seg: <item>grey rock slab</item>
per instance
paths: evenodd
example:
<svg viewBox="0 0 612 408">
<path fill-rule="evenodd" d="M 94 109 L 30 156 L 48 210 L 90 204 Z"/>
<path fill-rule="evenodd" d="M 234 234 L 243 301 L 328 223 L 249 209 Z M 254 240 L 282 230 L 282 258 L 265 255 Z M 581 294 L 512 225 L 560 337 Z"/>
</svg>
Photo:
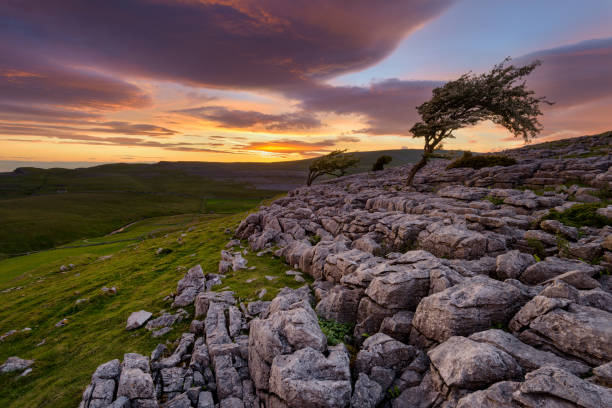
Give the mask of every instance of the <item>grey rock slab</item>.
<svg viewBox="0 0 612 408">
<path fill-rule="evenodd" d="M 237 303 L 235 298 L 233 292 L 229 291 L 224 291 L 220 292 L 203 292 L 199 294 L 196 298 L 195 303 L 195 317 L 206 316 L 208 311 L 209 305 L 214 302 L 215 303 L 221 303 L 227 305 L 234 305 Z"/>
<path fill-rule="evenodd" d="M 612 361 L 607 363 L 599 366 L 593 369 L 593 375 L 595 376 L 596 380 L 599 384 L 603 385 L 609 388 L 612 388 Z"/>
<path fill-rule="evenodd" d="M 489 344 L 476 342 L 464 337 L 454 336 L 427 353 L 431 362 L 447 386 L 468 389 L 478 389 L 500 381 L 518 379 L 522 374 L 522 370 L 519 364 L 507 353 Z"/>
<path fill-rule="evenodd" d="M 533 285 L 541 283 L 569 271 L 576 270 L 589 271 L 594 273 L 598 270 L 592 266 L 586 263 L 579 261 L 562 259 L 555 257 L 547 257 L 544 261 L 536 263 L 526 268 L 519 278 L 522 282 Z"/>
<path fill-rule="evenodd" d="M 151 375 L 137 368 L 124 368 L 121 373 L 117 392 L 117 396 L 125 396 L 131 400 L 136 399 L 151 399 L 155 397 L 155 389 Z"/>
<path fill-rule="evenodd" d="M 118 359 L 114 359 L 98 366 L 92 376 L 92 379 L 98 378 L 103 379 L 118 379 L 121 371 L 121 367 L 120 363 Z"/>
<path fill-rule="evenodd" d="M 556 367 L 543 367 L 526 375 L 525 380 L 517 391 L 513 394 L 513 398 L 525 407 L 533 408 L 540 407 L 555 407 L 576 406 L 586 408 L 599 408 L 612 406 L 612 389 L 602 387 L 581 379 L 566 371 Z"/>
<path fill-rule="evenodd" d="M 352 323 L 356 322 L 357 316 L 357 312 L 360 300 L 363 295 L 363 291 L 358 289 L 350 289 L 342 285 L 337 285 L 330 289 L 317 305 L 315 309 L 318 315 L 328 320 L 333 320 L 342 323 Z"/>
<path fill-rule="evenodd" d="M 414 310 L 422 298 L 426 296 L 429 292 L 430 278 L 429 270 L 423 269 L 406 268 L 406 270 L 391 273 L 373 279 L 365 292 L 370 298 L 378 304 L 386 308 L 393 309 L 405 309 Z"/>
<path fill-rule="evenodd" d="M 403 310 L 396 313 L 392 316 L 384 318 L 383 322 L 381 323 L 380 332 L 384 333 L 397 340 L 404 342 L 408 342 L 410 333 L 412 326 L 412 320 L 414 316 L 413 312 Z"/>
<path fill-rule="evenodd" d="M 173 398 L 162 406 L 164 408 L 191 408 L 191 401 L 187 394 L 188 393 L 183 393 Z"/>
<path fill-rule="evenodd" d="M 500 255 L 496 259 L 496 274 L 499 279 L 517 279 L 522 274 L 525 269 L 536 262 L 534 257 L 530 254 L 523 253 L 517 250 L 513 250 Z"/>
<path fill-rule="evenodd" d="M 212 393 L 209 391 L 201 391 L 199 395 L 197 408 L 214 408 L 214 402 Z"/>
<path fill-rule="evenodd" d="M 22 371 L 26 369 L 31 366 L 34 362 L 34 360 L 28 360 L 22 359 L 18 357 L 12 356 L 14 357 L 8 357 L 4 364 L 0 365 L 0 373 L 7 373 L 17 371 Z"/>
<path fill-rule="evenodd" d="M 357 354 L 355 362 L 355 371 L 370 374 L 371 368 L 377 366 L 391 369 L 398 374 L 402 372 L 412 361 L 416 355 L 417 350 L 413 346 L 404 344 L 383 333 L 376 333 L 365 340 L 359 353 Z"/>
<path fill-rule="evenodd" d="M 519 336 L 523 341 L 533 345 L 551 347 L 558 351 L 582 360 L 592 365 L 599 365 L 612 360 L 612 342 L 608 341 L 612 338 L 612 314 L 599 309 L 575 304 L 570 304 L 567 309 L 557 308 L 537 317 L 529 324 L 529 328 L 523 331 Z"/>
<path fill-rule="evenodd" d="M 288 406 L 298 408 L 316 407 L 321 408 L 341 408 L 347 406 L 351 397 L 351 388 L 349 362 L 349 356 L 345 349 L 341 347 L 331 348 L 328 358 L 320 351 L 307 347 L 299 350 L 289 355 L 281 355 L 276 357 L 272 364 L 270 374 L 270 391 L 280 397 Z"/>
<path fill-rule="evenodd" d="M 412 320 L 412 327 L 427 338 L 441 343 L 453 335 L 468 335 L 489 328 L 494 324 L 506 324 L 521 306 L 521 292 L 515 287 L 509 284 L 497 281 L 484 276 L 478 276 L 430 296 L 424 298 L 419 304 Z"/>
<path fill-rule="evenodd" d="M 358 378 L 355 384 L 353 394 L 350 401 L 350 408 L 374 408 L 381 402 L 384 397 L 384 394 L 381 386 L 377 382 L 373 381 L 364 373 L 359 373 Z"/>
<path fill-rule="evenodd" d="M 487 251 L 487 238 L 479 232 L 473 231 L 453 225 L 449 225 L 440 228 L 423 238 L 419 237 L 419 244 L 421 248 L 439 257 L 445 257 L 465 259 L 472 259 L 479 258 L 485 255 Z"/>
<path fill-rule="evenodd" d="M 141 310 L 140 311 L 131 313 L 127 320 L 126 330 L 132 330 L 142 326 L 152 317 L 152 313 L 147 311 Z"/>
<path fill-rule="evenodd" d="M 514 332 L 518 332 L 527 326 L 536 318 L 554 309 L 567 307 L 570 303 L 570 301 L 566 299 L 545 297 L 546 296 L 536 296 L 528 302 L 514 315 L 509 324 L 509 328 Z"/>
<path fill-rule="evenodd" d="M 495 329 L 491 329 L 486 331 L 476 333 L 469 336 L 469 339 L 474 341 L 488 343 L 511 355 L 527 372 L 549 365 L 553 365 L 574 373 L 576 375 L 584 375 L 590 371 L 590 367 L 577 361 L 564 359 L 550 352 L 539 350 L 529 345 L 522 342 L 511 334 L 501 330 Z"/>
<path fill-rule="evenodd" d="M 520 386 L 520 382 L 507 381 L 503 381 L 492 385 L 488 388 L 484 390 L 474 392 L 460 399 L 457 404 L 456 408 L 520 408 L 517 402 L 513 400 L 513 394 Z"/>
</svg>

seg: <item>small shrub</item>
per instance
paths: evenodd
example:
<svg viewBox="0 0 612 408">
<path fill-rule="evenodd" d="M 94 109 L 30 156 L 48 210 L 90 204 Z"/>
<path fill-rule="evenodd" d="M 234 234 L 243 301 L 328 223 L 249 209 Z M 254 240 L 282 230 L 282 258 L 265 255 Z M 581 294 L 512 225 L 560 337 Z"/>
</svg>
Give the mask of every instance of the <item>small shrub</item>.
<svg viewBox="0 0 612 408">
<path fill-rule="evenodd" d="M 560 254 L 567 255 L 565 256 L 569 255 L 570 251 L 569 243 L 567 239 L 561 235 L 557 233 L 556 238 L 557 246 Z"/>
<path fill-rule="evenodd" d="M 534 257 L 538 256 L 538 259 L 545 258 L 546 256 L 545 248 L 543 244 L 540 240 L 533 238 L 528 238 L 527 240 L 527 244 L 533 251 L 533 253 Z"/>
<path fill-rule="evenodd" d="M 454 161 L 447 166 L 447 169 L 458 168 L 466 168 L 480 169 L 485 167 L 502 166 L 508 166 L 516 164 L 516 159 L 507 156 L 495 155 L 479 155 L 475 156 L 467 150 L 460 158 Z"/>
<path fill-rule="evenodd" d="M 384 166 L 388 164 L 392 161 L 392 157 L 387 155 L 383 155 L 379 157 L 378 157 L 372 168 L 372 171 L 378 171 L 383 170 Z"/>
<path fill-rule="evenodd" d="M 313 246 L 318 244 L 321 240 L 321 237 L 319 235 L 315 235 L 308 238 L 310 242 Z"/>
<path fill-rule="evenodd" d="M 354 325 L 349 323 L 342 323 L 332 320 L 327 320 L 320 317 L 318 318 L 320 327 L 323 333 L 327 337 L 328 344 L 332 345 L 336 345 L 340 343 L 344 343 L 348 337 L 349 339 L 353 331 Z"/>
<path fill-rule="evenodd" d="M 533 255 L 536 262 L 541 262 L 541 258 L 536 254 Z"/>
<path fill-rule="evenodd" d="M 606 201 L 602 202 L 596 203 L 577 204 L 562 212 L 551 209 L 549 213 L 545 218 L 546 219 L 558 220 L 564 224 L 567 225 L 579 228 L 585 226 L 601 228 L 607 225 L 612 225 L 612 221 L 605 217 L 597 213 L 597 209 L 607 206 L 609 203 Z"/>
<path fill-rule="evenodd" d="M 503 198 L 491 196 L 488 196 L 484 198 L 489 201 L 495 205 L 499 205 L 503 204 L 504 200 Z"/>
<path fill-rule="evenodd" d="M 394 386 L 394 387 L 388 389 L 388 394 L 391 399 L 394 399 L 398 397 L 401 393 L 401 392 L 398 386 Z"/>
</svg>

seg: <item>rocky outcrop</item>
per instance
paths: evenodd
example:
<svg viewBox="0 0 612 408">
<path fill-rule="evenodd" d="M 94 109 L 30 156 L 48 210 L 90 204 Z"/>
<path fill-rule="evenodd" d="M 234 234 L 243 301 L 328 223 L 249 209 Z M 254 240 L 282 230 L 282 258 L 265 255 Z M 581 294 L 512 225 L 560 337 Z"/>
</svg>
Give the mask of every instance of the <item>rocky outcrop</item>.
<svg viewBox="0 0 612 408">
<path fill-rule="evenodd" d="M 446 160 L 433 160 L 416 176 L 414 189 L 403 184 L 408 167 L 398 167 L 374 173 L 352 175 L 295 190 L 244 218 L 221 254 L 218 271 L 205 271 L 196 265 L 179 282 L 173 301 L 174 308 L 195 305 L 195 321 L 173 344 L 159 345 L 149 358 L 131 353 L 98 367 L 83 396 L 82 407 L 127 406 L 282 408 L 287 407 L 455 408 L 482 407 L 612 407 L 610 386 L 612 382 L 612 280 L 607 273 L 612 269 L 612 225 L 576 227 L 557 215 L 581 202 L 599 203 L 599 190 L 612 188 L 612 156 L 564 157 L 610 143 L 611 135 L 575 139 L 570 147 L 564 145 L 530 146 L 505 153 L 518 159 L 514 166 L 477 169 L 448 169 Z M 215 290 L 227 273 L 236 276 L 247 267 L 246 255 L 251 250 L 261 257 L 272 253 L 286 262 L 287 275 L 313 277 L 313 286 L 281 290 L 270 303 L 256 298 L 237 301 L 232 292 Z M 138 314 L 130 318 L 130 329 L 144 324 L 156 333 L 170 328 L 189 314 L 180 308 L 148 320 Z M 326 330 L 342 329 L 342 335 L 327 339 L 318 321 L 324 318 Z M 595 214 L 609 218 L 610 206 L 602 203 Z M 330 345 L 340 337 L 346 344 Z M 345 333 L 354 325 L 352 336 Z"/>
</svg>

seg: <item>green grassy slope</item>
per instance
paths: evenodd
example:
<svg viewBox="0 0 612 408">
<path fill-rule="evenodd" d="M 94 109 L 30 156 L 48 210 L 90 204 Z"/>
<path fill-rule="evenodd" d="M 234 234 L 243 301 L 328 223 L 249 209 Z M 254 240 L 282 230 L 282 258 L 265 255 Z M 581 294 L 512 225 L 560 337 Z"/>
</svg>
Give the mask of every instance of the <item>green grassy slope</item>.
<svg viewBox="0 0 612 408">
<path fill-rule="evenodd" d="M 54 247 L 82 237 L 90 237 L 108 233 L 124 225 L 144 218 L 185 213 L 234 213 L 251 207 L 264 198 L 272 197 L 277 191 L 255 189 L 243 183 L 210 180 L 199 175 L 188 174 L 180 170 L 142 165 L 130 165 L 116 164 L 76 170 L 24 168 L 12 173 L 0 173 L 0 256 L 20 253 Z"/>
<path fill-rule="evenodd" d="M 57 249 L 0 261 L 0 335 L 14 329 L 30 327 L 33 331 L 16 334 L 0 342 L 0 362 L 12 355 L 35 360 L 32 373 L 24 378 L 9 373 L 0 377 L 0 407 L 76 407 L 94 369 L 100 364 L 129 352 L 150 353 L 157 343 L 175 339 L 185 330 L 193 316 L 193 307 L 187 309 L 192 316 L 163 337 L 154 340 L 145 328 L 128 332 L 124 328 L 130 312 L 145 309 L 158 315 L 161 310 L 169 310 L 170 304 L 162 299 L 176 288 L 176 284 L 185 272 L 178 267 L 188 268 L 200 263 L 205 272 L 216 272 L 220 253 L 230 237 L 224 233 L 226 228 L 234 228 L 246 214 L 210 215 L 167 217 L 144 221 L 111 236 L 112 240 L 144 238 L 138 241 L 127 241 L 97 246 L 68 249 Z M 241 300 L 254 299 L 261 288 L 267 288 L 266 299 L 271 299 L 282 286 L 299 287 L 298 283 L 284 273 L 290 266 L 269 255 L 259 257 L 248 253 L 249 266 L 255 265 L 257 269 L 228 274 L 222 286 L 235 291 Z M 106 295 L 99 289 L 116 285 L 117 295 Z M 171 253 L 164 255 L 154 254 L 158 247 L 173 249 Z M 74 263 L 75 269 L 61 273 L 60 266 Z M 55 324 L 65 317 L 69 322 L 65 327 L 55 328 Z M 110 237 L 98 237 L 87 242 L 103 242 Z M 89 298 L 86 302 L 76 305 L 76 299 Z M 254 282 L 245 285 L 245 279 L 255 278 Z M 112 255 L 111 259 L 101 260 L 102 255 Z M 2 292 L 15 286 L 23 289 Z M 264 275 L 278 277 L 270 282 Z M 180 236 L 184 243 L 177 242 Z"/>
</svg>

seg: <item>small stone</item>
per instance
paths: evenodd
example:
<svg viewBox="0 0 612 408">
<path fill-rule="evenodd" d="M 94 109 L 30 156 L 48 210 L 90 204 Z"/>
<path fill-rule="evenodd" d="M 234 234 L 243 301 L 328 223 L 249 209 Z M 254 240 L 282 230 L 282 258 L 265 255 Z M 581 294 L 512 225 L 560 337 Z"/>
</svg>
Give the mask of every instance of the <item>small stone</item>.
<svg viewBox="0 0 612 408">
<path fill-rule="evenodd" d="M 140 327 L 146 323 L 152 316 L 152 313 L 144 310 L 140 310 L 139 312 L 134 312 L 128 317 L 126 326 L 126 330 L 132 330 Z"/>
<path fill-rule="evenodd" d="M 56 323 L 55 326 L 57 328 L 62 327 L 68 324 L 68 320 L 69 319 L 65 318 Z"/>
<path fill-rule="evenodd" d="M 4 364 L 0 365 L 0 372 L 1 374 L 17 371 L 22 371 L 26 369 L 31 366 L 34 362 L 34 360 L 28 360 L 22 359 L 18 357 L 13 356 L 8 358 Z"/>
<path fill-rule="evenodd" d="M 258 296 L 259 299 L 261 299 L 266 295 L 267 291 L 265 288 L 263 289 L 259 292 L 257 296 Z"/>
</svg>

